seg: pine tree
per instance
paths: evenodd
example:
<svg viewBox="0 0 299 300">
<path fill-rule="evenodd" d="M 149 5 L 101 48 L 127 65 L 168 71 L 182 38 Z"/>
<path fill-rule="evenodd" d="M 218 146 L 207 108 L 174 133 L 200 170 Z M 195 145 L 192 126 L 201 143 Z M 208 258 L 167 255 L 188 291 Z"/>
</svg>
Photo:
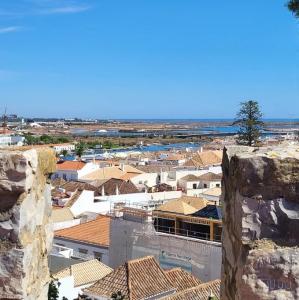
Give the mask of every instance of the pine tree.
<svg viewBox="0 0 299 300">
<path fill-rule="evenodd" d="M 299 18 L 299 0 L 289 0 L 288 4 L 287 5 L 290 11 L 292 11 L 294 15 L 298 18 Z"/>
<path fill-rule="evenodd" d="M 257 145 L 263 128 L 264 124 L 261 119 L 262 118 L 262 114 L 260 110 L 259 105 L 257 101 L 249 100 L 241 103 L 241 107 L 239 112 L 237 114 L 237 119 L 234 123 L 234 125 L 238 125 L 239 129 L 238 132 L 237 143 L 243 145 L 252 146 Z"/>
<path fill-rule="evenodd" d="M 48 300 L 57 300 L 59 295 L 59 293 L 58 289 L 53 281 L 51 281 L 49 285 L 48 294 Z"/>
</svg>

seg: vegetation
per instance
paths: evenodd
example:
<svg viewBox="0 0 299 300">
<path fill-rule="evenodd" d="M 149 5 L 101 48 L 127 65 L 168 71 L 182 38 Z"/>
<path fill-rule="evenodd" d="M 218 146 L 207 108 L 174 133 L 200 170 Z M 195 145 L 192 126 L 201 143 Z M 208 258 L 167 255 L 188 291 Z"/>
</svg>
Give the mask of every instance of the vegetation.
<svg viewBox="0 0 299 300">
<path fill-rule="evenodd" d="M 298 18 L 299 18 L 299 0 L 289 0 L 288 4 L 287 5 L 290 11 Z"/>
<path fill-rule="evenodd" d="M 68 152 L 68 151 L 64 149 L 64 150 L 61 151 L 61 155 L 65 156 L 63 157 L 67 156 Z"/>
<path fill-rule="evenodd" d="M 24 136 L 27 144 L 30 145 L 36 145 L 51 144 L 55 144 L 66 143 L 70 142 L 69 138 L 65 137 L 61 137 L 51 136 L 45 134 L 40 136 L 36 136 L 29 134 L 28 134 Z"/>
<path fill-rule="evenodd" d="M 59 296 L 59 292 L 58 289 L 55 284 L 54 281 L 51 281 L 49 285 L 48 294 L 48 300 L 57 300 Z"/>
<path fill-rule="evenodd" d="M 111 295 L 111 299 L 119 300 L 123 300 L 125 298 L 124 294 L 123 296 L 121 291 L 116 292 L 118 293 L 114 293 Z"/>
<path fill-rule="evenodd" d="M 76 145 L 75 150 L 75 154 L 80 158 L 81 158 L 83 154 L 86 149 L 87 148 L 85 143 L 84 142 L 80 142 Z"/>
<path fill-rule="evenodd" d="M 262 118 L 262 114 L 260 110 L 259 105 L 257 101 L 249 100 L 241 103 L 241 107 L 239 112 L 237 114 L 237 120 L 233 123 L 239 126 L 237 141 L 237 143 L 242 145 L 253 146 L 258 144 L 259 140 L 264 124 L 261 119 Z"/>
</svg>

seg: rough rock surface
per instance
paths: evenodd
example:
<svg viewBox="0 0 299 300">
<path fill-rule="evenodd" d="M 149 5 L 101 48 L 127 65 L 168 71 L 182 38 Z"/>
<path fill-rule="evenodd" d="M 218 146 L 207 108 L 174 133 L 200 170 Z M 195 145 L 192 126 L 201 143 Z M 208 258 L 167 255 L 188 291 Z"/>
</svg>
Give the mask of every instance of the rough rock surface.
<svg viewBox="0 0 299 300">
<path fill-rule="evenodd" d="M 224 214 L 223 227 L 222 276 L 221 299 L 225 300 L 242 299 L 275 299 L 279 300 L 290 299 L 299 299 L 299 170 L 299 146 L 291 146 L 280 148 L 258 148 L 240 147 L 225 148 L 222 165 L 223 171 L 223 210 Z"/>
<path fill-rule="evenodd" d="M 0 150 L 0 299 L 47 299 L 47 295 L 49 276 L 47 255 L 51 245 L 53 236 L 51 223 L 49 221 L 51 210 L 51 206 L 50 187 L 47 183 L 47 175 L 55 170 L 55 156 L 51 149 L 45 149 L 35 150 L 33 149 L 28 151 L 6 150 Z"/>
</svg>

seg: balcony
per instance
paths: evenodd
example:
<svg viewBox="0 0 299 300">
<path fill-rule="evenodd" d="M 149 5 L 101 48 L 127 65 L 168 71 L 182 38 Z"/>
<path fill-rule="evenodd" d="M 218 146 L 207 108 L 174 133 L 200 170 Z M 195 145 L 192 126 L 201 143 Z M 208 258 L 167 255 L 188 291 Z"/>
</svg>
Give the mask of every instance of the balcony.
<svg viewBox="0 0 299 300">
<path fill-rule="evenodd" d="M 86 261 L 90 260 L 95 259 L 95 256 L 87 253 L 83 253 L 70 248 L 55 244 L 54 244 L 52 248 L 51 255 L 68 258 L 78 259 L 81 260 Z"/>
</svg>

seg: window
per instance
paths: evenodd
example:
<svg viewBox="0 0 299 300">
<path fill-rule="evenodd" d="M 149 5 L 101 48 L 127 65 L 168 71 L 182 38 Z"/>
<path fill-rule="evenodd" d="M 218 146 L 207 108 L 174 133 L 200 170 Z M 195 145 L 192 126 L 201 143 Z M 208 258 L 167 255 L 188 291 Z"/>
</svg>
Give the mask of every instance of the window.
<svg viewBox="0 0 299 300">
<path fill-rule="evenodd" d="M 67 175 L 65 174 L 63 174 L 63 179 L 66 180 L 67 180 Z"/>
<path fill-rule="evenodd" d="M 216 187 L 220 187 L 220 184 L 216 184 Z"/>
<path fill-rule="evenodd" d="M 79 253 L 83 254 L 87 254 L 88 252 L 88 250 L 86 249 L 79 248 L 78 251 L 79 249 Z"/>
<path fill-rule="evenodd" d="M 100 261 L 102 260 L 102 253 L 94 251 L 94 258 Z"/>
<path fill-rule="evenodd" d="M 197 184 L 195 182 L 193 185 L 193 189 L 196 189 L 197 188 Z"/>
<path fill-rule="evenodd" d="M 204 188 L 207 188 L 207 184 L 204 184 Z"/>
</svg>

